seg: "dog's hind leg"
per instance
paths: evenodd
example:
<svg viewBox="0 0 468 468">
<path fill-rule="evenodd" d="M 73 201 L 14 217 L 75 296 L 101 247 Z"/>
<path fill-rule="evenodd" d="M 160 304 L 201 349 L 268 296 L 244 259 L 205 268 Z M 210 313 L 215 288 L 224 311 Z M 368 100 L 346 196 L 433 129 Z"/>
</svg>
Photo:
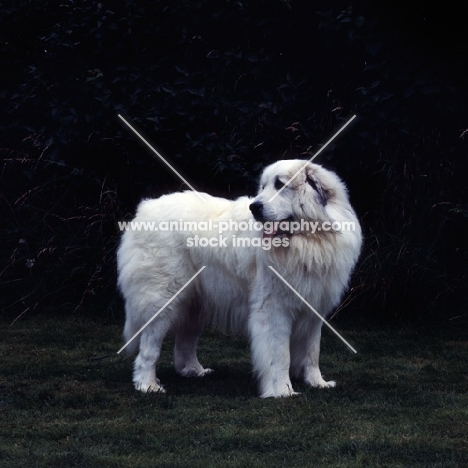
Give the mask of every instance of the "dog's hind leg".
<svg viewBox="0 0 468 468">
<path fill-rule="evenodd" d="M 133 381 L 136 389 L 145 392 L 160 392 L 164 393 L 165 391 L 156 375 L 156 365 L 160 356 L 163 340 L 169 328 L 169 324 L 164 320 L 160 320 L 156 319 L 141 332 L 139 352 L 134 364 Z"/>
<path fill-rule="evenodd" d="M 198 360 L 196 350 L 199 338 L 204 328 L 202 318 L 196 306 L 192 305 L 187 307 L 187 313 L 181 315 L 182 319 L 176 330 L 174 353 L 174 363 L 176 371 L 181 375 L 185 377 L 200 377 L 212 373 L 214 370 L 202 366 Z"/>
</svg>

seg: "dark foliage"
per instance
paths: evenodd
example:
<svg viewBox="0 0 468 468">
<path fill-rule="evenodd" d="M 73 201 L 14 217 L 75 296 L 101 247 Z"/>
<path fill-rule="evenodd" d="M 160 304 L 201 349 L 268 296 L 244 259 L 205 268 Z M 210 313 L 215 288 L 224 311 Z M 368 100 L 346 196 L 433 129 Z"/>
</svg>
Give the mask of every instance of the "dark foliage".
<svg viewBox="0 0 468 468">
<path fill-rule="evenodd" d="M 466 53 L 461 15 L 448 16 L 422 3 L 412 11 L 374 2 L 303 2 L 291 0 L 142 2 L 134 1 L 29 1 L 3 2 L 0 26 L 2 79 L 1 140 L 0 151 L 2 158 L 1 203 L 5 211 L 1 242 L 1 307 L 15 314 L 65 303 L 73 311 L 89 300 L 109 305 L 115 292 L 114 255 L 119 236 L 116 220 L 127 219 L 140 198 L 182 188 L 179 180 L 125 129 L 116 114 L 126 116 L 199 189 L 232 197 L 255 190 L 255 180 L 263 166 L 279 158 L 310 157 L 353 113 L 359 116 L 349 129 L 317 160 L 345 178 L 365 229 L 366 244 L 348 301 L 364 311 L 393 316 L 408 313 L 415 318 L 444 306 L 454 306 L 466 293 L 468 226 L 466 137 L 466 75 L 462 60 Z M 453 317 L 449 307 L 444 308 L 447 319 Z"/>
</svg>

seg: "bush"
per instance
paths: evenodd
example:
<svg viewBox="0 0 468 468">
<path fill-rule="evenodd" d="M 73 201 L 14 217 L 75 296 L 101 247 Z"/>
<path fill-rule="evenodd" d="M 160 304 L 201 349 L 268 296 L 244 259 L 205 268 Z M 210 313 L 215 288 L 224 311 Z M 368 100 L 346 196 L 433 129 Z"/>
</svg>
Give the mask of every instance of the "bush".
<svg viewBox="0 0 468 468">
<path fill-rule="evenodd" d="M 181 189 L 180 181 L 123 127 L 116 114 L 129 118 L 198 189 L 229 196 L 255 192 L 256 178 L 264 165 L 279 158 L 309 157 L 355 112 L 359 119 L 317 160 L 338 172 L 348 183 L 353 201 L 365 227 L 366 243 L 349 300 L 363 310 L 393 316 L 405 313 L 415 316 L 466 293 L 467 205 L 463 176 L 466 171 L 466 138 L 460 137 L 467 124 L 463 112 L 465 76 L 459 67 L 457 27 L 447 36 L 448 19 L 426 10 L 424 26 L 410 11 L 400 23 L 389 6 L 362 5 L 342 11 L 327 2 L 317 3 L 315 11 L 302 2 L 205 0 L 194 2 L 99 2 L 77 1 L 15 2 L 6 7 L 1 31 L 2 63 L 6 104 L 2 110 L 3 201 L 7 212 L 2 248 L 3 308 L 16 314 L 53 305 L 75 310 L 89 298 L 108 307 L 115 294 L 114 251 L 119 238 L 115 220 L 129 217 L 140 197 Z"/>
</svg>

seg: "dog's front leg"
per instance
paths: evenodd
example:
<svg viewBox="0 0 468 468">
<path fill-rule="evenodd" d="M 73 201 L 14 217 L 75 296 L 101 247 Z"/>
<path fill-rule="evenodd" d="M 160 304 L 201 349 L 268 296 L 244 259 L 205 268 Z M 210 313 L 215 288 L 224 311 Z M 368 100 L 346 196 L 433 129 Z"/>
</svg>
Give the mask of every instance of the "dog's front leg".
<svg viewBox="0 0 468 468">
<path fill-rule="evenodd" d="M 255 373 L 259 381 L 260 393 L 261 398 L 290 396 L 297 394 L 293 390 L 289 375 L 290 367 L 290 340 L 292 325 L 292 318 L 279 309 L 279 304 L 272 299 L 264 301 L 253 305 L 249 318 L 249 330 L 253 367 Z"/>
<path fill-rule="evenodd" d="M 303 320 L 298 321 L 295 326 L 292 336 L 291 357 L 291 371 L 294 377 L 303 379 L 310 386 L 320 388 L 328 388 L 335 387 L 336 381 L 325 381 L 322 376 L 319 367 L 320 343 L 321 337 L 322 321 L 316 317 L 309 317 L 306 315 Z"/>
</svg>

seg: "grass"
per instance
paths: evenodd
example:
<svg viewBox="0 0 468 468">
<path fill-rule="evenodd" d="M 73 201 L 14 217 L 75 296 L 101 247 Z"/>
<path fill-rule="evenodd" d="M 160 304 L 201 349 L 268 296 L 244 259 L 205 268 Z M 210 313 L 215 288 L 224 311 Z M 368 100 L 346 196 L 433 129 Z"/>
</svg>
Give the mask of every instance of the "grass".
<svg viewBox="0 0 468 468">
<path fill-rule="evenodd" d="M 462 330 L 445 327 L 425 332 L 407 327 L 371 327 L 348 320 L 334 320 L 334 325 L 359 350 L 356 356 L 330 333 L 324 330 L 322 353 L 322 371 L 326 377 L 338 380 L 338 388 L 327 390 L 309 389 L 297 382 L 295 387 L 302 395 L 291 399 L 263 400 L 256 397 L 256 386 L 250 371 L 248 346 L 245 340 L 228 338 L 208 333 L 201 339 L 199 355 L 202 362 L 217 371 L 204 379 L 182 379 L 172 369 L 171 342 L 166 342 L 158 374 L 169 392 L 165 395 L 142 394 L 133 390 L 131 383 L 132 357 L 115 354 L 121 345 L 121 324 L 87 316 L 37 316 L 13 323 L 1 318 L 0 367 L 0 466 L 9 467 L 193 467 L 378 467 L 460 467 L 468 465 L 468 378 L 466 368 L 468 360 L 468 343 Z"/>
</svg>

